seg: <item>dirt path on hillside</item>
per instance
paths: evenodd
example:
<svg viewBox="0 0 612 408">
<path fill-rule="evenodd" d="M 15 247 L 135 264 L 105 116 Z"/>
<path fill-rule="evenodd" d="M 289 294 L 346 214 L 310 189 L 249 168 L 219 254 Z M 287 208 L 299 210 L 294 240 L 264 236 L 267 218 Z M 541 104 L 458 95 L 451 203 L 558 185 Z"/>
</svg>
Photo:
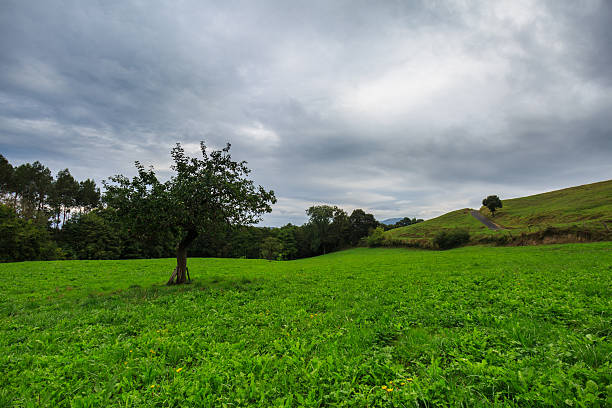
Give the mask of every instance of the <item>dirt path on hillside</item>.
<svg viewBox="0 0 612 408">
<path fill-rule="evenodd" d="M 492 230 L 500 230 L 504 229 L 499 226 L 483 215 L 478 211 L 476 210 L 471 210 L 470 213 L 472 216 L 482 223 L 487 227 Z"/>
</svg>

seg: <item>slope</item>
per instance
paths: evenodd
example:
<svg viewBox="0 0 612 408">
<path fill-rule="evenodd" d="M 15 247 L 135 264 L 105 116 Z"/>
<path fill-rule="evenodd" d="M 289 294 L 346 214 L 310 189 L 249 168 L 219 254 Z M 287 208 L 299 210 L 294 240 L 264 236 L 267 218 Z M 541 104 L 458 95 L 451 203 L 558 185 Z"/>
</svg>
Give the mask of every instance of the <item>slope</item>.
<svg viewBox="0 0 612 408">
<path fill-rule="evenodd" d="M 603 227 L 602 222 L 612 220 L 612 180 L 583 185 L 530 196 L 506 200 L 503 201 L 504 207 L 495 214 L 495 222 L 507 228 L 524 228 L 541 225 L 552 226 L 563 226 L 582 223 L 599 224 Z M 485 208 L 481 208 L 481 213 L 490 217 L 490 212 Z"/>
<path fill-rule="evenodd" d="M 386 245 L 406 245 L 429 246 L 432 238 L 441 231 L 464 230 L 469 232 L 472 242 L 523 243 L 535 240 L 533 243 L 549 241 L 564 242 L 612 239 L 612 180 L 608 180 L 514 199 L 502 200 L 504 206 L 493 216 L 484 206 L 478 211 L 489 218 L 505 230 L 491 231 L 470 215 L 470 209 L 457 210 L 419 224 L 391 230 L 385 233 Z"/>
</svg>

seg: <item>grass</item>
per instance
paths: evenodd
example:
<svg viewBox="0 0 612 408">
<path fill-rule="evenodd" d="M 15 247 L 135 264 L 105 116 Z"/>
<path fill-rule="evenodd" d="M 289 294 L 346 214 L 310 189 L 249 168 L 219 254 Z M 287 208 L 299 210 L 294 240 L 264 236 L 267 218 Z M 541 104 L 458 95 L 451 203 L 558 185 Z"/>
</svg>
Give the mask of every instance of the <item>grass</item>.
<svg viewBox="0 0 612 408">
<path fill-rule="evenodd" d="M 545 234 L 541 234 L 547 229 L 563 240 L 585 240 L 610 239 L 612 227 L 612 180 L 573 187 L 526 197 L 502 200 L 504 208 L 497 210 L 494 218 L 486 207 L 482 207 L 479 211 L 506 230 L 500 231 L 491 231 L 470 215 L 470 209 L 457 210 L 418 224 L 391 230 L 385 233 L 387 244 L 428 244 L 435 235 L 441 231 L 460 229 L 469 232 L 473 242 L 499 241 L 500 237 L 518 237 L 522 235 L 539 236 L 539 243 Z"/>
<path fill-rule="evenodd" d="M 208 406 L 212 407 L 257 406 L 332 406 L 383 407 L 484 406 L 603 407 L 612 402 L 611 330 L 612 326 L 612 243 L 528 247 L 470 247 L 442 252 L 398 249 L 355 249 L 292 262 L 226 259 L 190 259 L 190 269 L 196 283 L 177 287 L 162 286 L 173 267 L 173 260 L 31 262 L 0 264 L 0 406 L 30 407 L 47 406 Z"/>
</svg>

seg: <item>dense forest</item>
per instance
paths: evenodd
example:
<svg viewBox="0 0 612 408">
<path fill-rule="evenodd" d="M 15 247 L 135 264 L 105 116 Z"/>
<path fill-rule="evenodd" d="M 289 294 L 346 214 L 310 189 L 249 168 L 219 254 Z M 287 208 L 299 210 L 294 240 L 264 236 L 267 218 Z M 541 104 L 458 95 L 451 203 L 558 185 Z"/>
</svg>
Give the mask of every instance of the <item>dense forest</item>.
<svg viewBox="0 0 612 408">
<path fill-rule="evenodd" d="M 53 259 L 116 259 L 174 257 L 176 238 L 163 231 L 156 235 L 144 238 L 131 231 L 129 225 L 106 200 L 105 194 L 92 179 L 77 181 L 66 168 L 53 176 L 51 170 L 38 161 L 14 166 L 0 154 L 0 261 L 48 260 Z M 404 218 L 394 225 L 384 225 L 375 220 L 374 216 L 358 208 L 349 214 L 338 206 L 320 205 L 307 208 L 308 221 L 302 226 L 288 224 L 279 228 L 248 226 L 230 226 L 214 234 L 199 236 L 189 249 L 190 256 L 207 257 L 262 258 L 273 260 L 288 260 L 318 255 L 357 245 L 375 245 L 382 231 L 423 221 L 415 218 Z"/>
</svg>

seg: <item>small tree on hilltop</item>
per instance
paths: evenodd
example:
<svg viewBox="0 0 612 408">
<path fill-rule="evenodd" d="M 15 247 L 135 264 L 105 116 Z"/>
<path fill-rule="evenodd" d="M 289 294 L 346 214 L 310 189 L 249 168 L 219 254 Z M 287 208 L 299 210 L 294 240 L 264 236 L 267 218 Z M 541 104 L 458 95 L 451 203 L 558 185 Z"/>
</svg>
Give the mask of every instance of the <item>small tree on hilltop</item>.
<svg viewBox="0 0 612 408">
<path fill-rule="evenodd" d="M 261 214 L 271 212 L 271 204 L 275 203 L 276 199 L 273 191 L 267 191 L 261 186 L 256 187 L 247 177 L 250 172 L 245 161 L 239 162 L 233 161 L 229 153 L 230 144 L 221 150 L 207 151 L 205 144 L 201 142 L 202 159 L 186 157 L 183 147 L 179 143 L 170 151 L 175 164 L 171 168 L 177 173 L 164 183 L 158 180 L 152 167 L 147 170 L 140 163 L 136 162 L 138 173 L 132 180 L 120 175 L 110 178 L 110 183 L 105 182 L 106 189 L 105 200 L 109 206 L 115 208 L 129 225 L 133 234 L 145 238 L 161 231 L 169 232 L 177 238 L 176 252 L 177 264 L 167 284 L 179 284 L 188 282 L 187 255 L 187 247 L 201 234 L 215 234 L 230 225 L 240 225 L 251 224 L 261 220 Z"/>
<path fill-rule="evenodd" d="M 494 216 L 495 210 L 499 208 L 502 208 L 503 206 L 501 201 L 497 195 L 491 195 L 482 200 L 482 205 L 488 208 L 492 214 L 492 216 Z"/>
</svg>

